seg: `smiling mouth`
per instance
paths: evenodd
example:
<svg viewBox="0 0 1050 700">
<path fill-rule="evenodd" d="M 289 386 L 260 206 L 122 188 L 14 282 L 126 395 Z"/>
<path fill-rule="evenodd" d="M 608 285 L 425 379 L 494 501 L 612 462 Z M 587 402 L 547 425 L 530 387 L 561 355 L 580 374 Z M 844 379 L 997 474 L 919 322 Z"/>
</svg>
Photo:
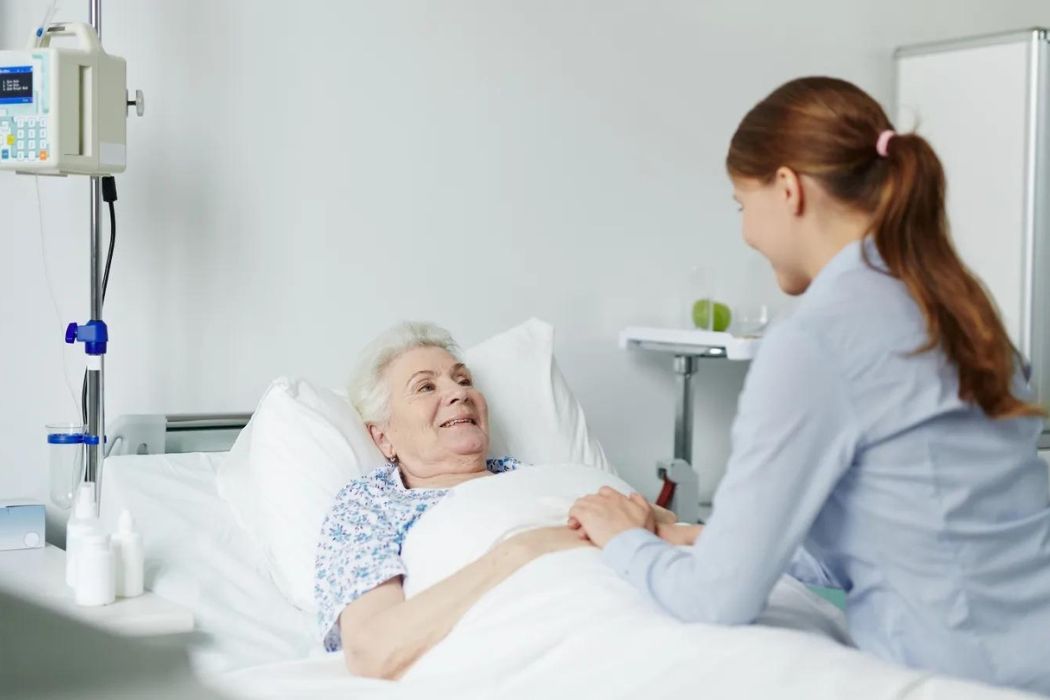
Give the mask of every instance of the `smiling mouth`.
<svg viewBox="0 0 1050 700">
<path fill-rule="evenodd" d="M 453 419 L 440 424 L 440 427 L 452 427 L 457 425 L 464 424 L 476 425 L 476 421 L 471 418 L 456 418 L 458 419 Z"/>
</svg>

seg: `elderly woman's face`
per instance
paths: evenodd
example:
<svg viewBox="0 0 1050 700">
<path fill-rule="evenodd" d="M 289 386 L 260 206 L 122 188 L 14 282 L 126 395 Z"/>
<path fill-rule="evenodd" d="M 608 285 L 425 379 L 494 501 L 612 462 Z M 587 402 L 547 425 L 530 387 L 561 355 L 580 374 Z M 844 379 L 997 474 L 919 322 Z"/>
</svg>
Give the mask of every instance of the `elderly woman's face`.
<svg viewBox="0 0 1050 700">
<path fill-rule="evenodd" d="M 390 396 L 390 414 L 386 425 L 372 430 L 373 437 L 387 458 L 397 457 L 404 468 L 414 472 L 413 476 L 424 477 L 453 471 L 470 461 L 464 458 L 486 458 L 489 445 L 487 405 L 483 396 L 473 385 L 469 370 L 444 349 L 432 347 L 422 347 L 407 351 L 393 360 L 383 372 Z"/>
</svg>

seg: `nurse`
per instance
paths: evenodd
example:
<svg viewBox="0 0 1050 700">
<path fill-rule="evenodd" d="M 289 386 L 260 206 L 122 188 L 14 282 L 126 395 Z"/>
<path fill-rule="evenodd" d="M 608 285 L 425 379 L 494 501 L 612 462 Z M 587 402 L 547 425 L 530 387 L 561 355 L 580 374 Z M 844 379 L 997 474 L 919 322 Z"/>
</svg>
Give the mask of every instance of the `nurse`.
<svg viewBox="0 0 1050 700">
<path fill-rule="evenodd" d="M 805 77 L 780 86 L 745 115 L 730 143 L 726 166 L 740 207 L 744 240 L 767 258 L 783 291 L 800 297 L 795 313 L 769 331 L 746 379 L 732 431 L 732 453 L 707 526 L 655 527 L 648 503 L 607 489 L 576 501 L 569 522 L 601 548 L 606 562 L 671 614 L 685 621 L 744 625 L 757 617 L 777 577 L 786 572 L 808 583 L 843 589 L 850 632 L 859 648 L 901 664 L 1050 694 L 1050 513 L 1047 467 L 1036 455 L 1044 412 L 1033 400 L 1024 360 L 1018 356 L 986 291 L 959 259 L 949 236 L 942 165 L 920 135 L 897 133 L 877 101 L 847 81 Z"/>
</svg>

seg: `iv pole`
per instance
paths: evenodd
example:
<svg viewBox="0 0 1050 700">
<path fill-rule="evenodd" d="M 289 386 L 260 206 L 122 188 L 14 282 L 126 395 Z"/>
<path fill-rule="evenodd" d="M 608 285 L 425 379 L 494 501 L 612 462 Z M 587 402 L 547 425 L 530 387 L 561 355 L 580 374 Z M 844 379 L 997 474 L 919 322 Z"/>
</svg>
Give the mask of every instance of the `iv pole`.
<svg viewBox="0 0 1050 700">
<path fill-rule="evenodd" d="M 87 423 L 85 433 L 85 447 L 86 453 L 84 481 L 94 483 L 95 494 L 96 516 L 100 507 L 102 458 L 105 438 L 104 405 L 104 357 L 108 335 L 105 324 L 102 320 L 103 300 L 101 285 L 102 281 L 101 203 L 101 177 L 91 175 L 90 180 L 90 307 L 89 326 L 94 326 L 101 334 L 100 343 L 86 343 L 87 361 Z M 89 0 L 89 22 L 101 41 L 101 0 Z"/>
<path fill-rule="evenodd" d="M 66 343 L 84 342 L 86 355 L 86 411 L 84 431 L 85 460 L 83 482 L 93 484 L 96 515 L 100 512 L 101 483 L 105 438 L 104 401 L 104 358 L 108 343 L 108 328 L 102 319 L 104 298 L 102 245 L 101 236 L 101 214 L 104 191 L 102 176 L 94 175 L 90 177 L 90 235 L 91 243 L 89 276 L 91 292 L 89 321 L 82 326 L 72 322 L 67 326 L 65 338 Z M 101 42 L 101 0 L 89 0 L 89 23 Z M 125 92 L 125 103 L 127 108 L 134 105 L 139 116 L 145 112 L 142 91 L 136 89 L 136 100 L 128 100 Z M 106 198 L 107 202 L 116 201 Z"/>
</svg>

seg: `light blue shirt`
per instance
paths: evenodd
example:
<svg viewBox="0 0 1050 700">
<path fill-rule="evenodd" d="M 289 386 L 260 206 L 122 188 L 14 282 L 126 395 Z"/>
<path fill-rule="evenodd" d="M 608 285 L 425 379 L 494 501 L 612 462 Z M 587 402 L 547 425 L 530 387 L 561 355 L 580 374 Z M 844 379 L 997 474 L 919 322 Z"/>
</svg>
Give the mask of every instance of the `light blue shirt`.
<svg viewBox="0 0 1050 700">
<path fill-rule="evenodd" d="M 713 516 L 691 549 L 675 548 L 640 528 L 613 537 L 602 554 L 608 563 L 673 615 L 684 620 L 741 625 L 755 620 L 777 578 L 785 571 L 806 582 L 845 590 L 849 629 L 858 647 L 888 660 L 945 673 L 1050 693 L 1050 500 L 1046 465 L 1037 457 L 1036 446 L 1043 422 L 1036 418 L 993 420 L 958 398 L 958 373 L 940 350 L 911 354 L 926 341 L 925 319 L 901 282 L 864 264 L 859 243 L 853 243 L 831 260 L 812 282 L 793 315 L 770 330 L 747 376 L 732 431 L 732 456 L 715 497 Z M 1032 398 L 1019 371 L 1014 395 Z M 867 244 L 870 260 L 881 267 L 874 245 Z"/>
</svg>

